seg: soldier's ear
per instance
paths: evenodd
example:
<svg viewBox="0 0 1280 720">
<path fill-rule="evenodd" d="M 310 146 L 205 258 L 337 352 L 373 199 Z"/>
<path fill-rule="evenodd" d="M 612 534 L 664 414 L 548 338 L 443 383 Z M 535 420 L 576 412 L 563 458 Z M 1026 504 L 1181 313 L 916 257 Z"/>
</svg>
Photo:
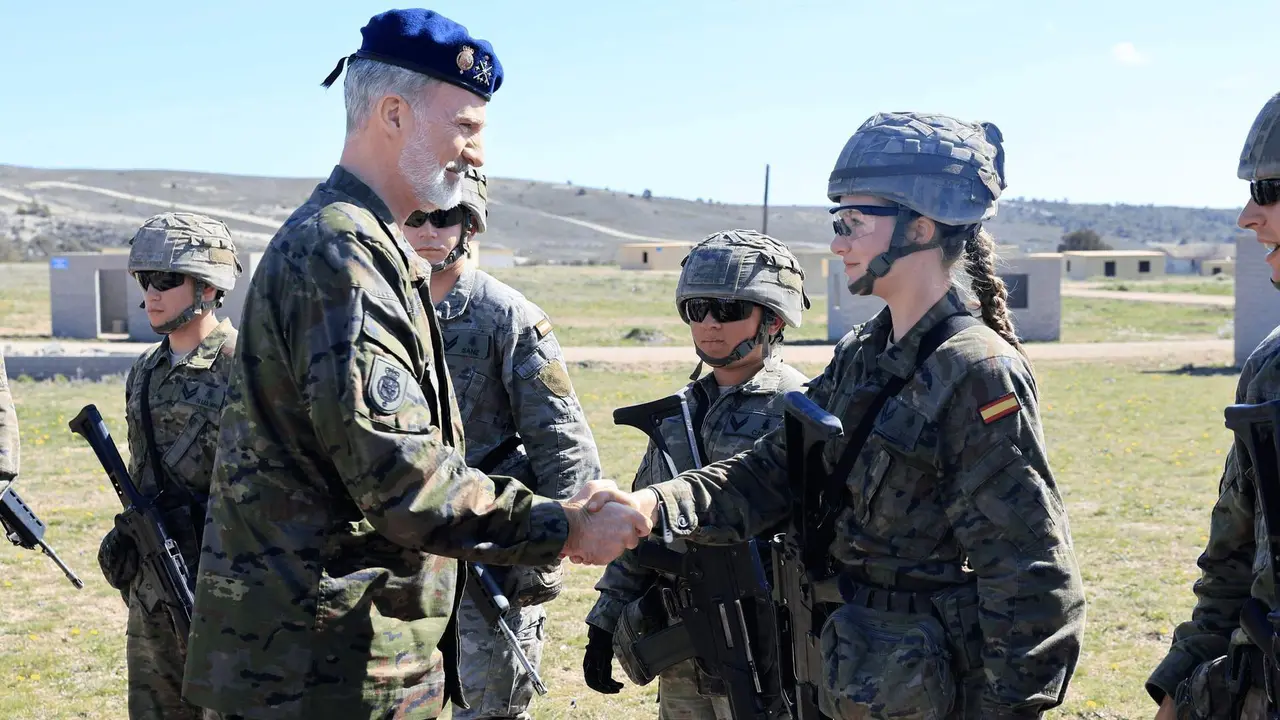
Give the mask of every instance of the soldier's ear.
<svg viewBox="0 0 1280 720">
<path fill-rule="evenodd" d="M 928 242 L 933 239 L 937 229 L 937 223 L 929 217 L 920 216 L 912 220 L 907 231 L 907 238 L 910 243 L 915 244 L 923 244 Z"/>
</svg>

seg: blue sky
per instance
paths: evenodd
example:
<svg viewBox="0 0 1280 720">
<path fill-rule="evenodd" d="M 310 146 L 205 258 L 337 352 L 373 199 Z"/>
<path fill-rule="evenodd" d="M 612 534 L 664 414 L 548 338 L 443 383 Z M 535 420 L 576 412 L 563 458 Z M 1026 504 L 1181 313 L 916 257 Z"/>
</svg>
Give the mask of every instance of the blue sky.
<svg viewBox="0 0 1280 720">
<path fill-rule="evenodd" d="M 1241 142 L 1259 108 L 1280 86 L 1272 67 L 1273 28 L 1280 25 L 1280 3 L 1223 1 L 1178 13 L 1167 2 L 805 1 L 651 0 L 642 3 L 482 0 L 429 5 L 493 43 L 507 76 L 489 108 L 486 170 L 493 176 L 528 178 L 728 202 L 759 202 L 765 163 L 772 164 L 772 204 L 822 204 L 830 166 L 850 133 L 876 111 L 919 109 L 996 122 L 1006 136 L 1008 196 L 1236 208 L 1247 199 L 1247 186 L 1234 178 Z M 83 2 L 0 1 L 0 63 L 6 77 L 0 96 L 0 163 L 42 167 L 157 168 L 303 177 L 324 176 L 339 155 L 343 126 L 341 89 L 318 86 L 338 58 L 358 48 L 361 25 L 390 5 L 357 1 Z"/>
</svg>

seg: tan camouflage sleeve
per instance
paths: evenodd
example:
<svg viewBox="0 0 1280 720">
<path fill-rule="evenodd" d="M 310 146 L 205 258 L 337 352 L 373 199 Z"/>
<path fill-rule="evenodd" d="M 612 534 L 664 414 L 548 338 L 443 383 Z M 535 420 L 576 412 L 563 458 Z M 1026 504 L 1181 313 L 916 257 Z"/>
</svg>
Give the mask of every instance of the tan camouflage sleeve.
<svg viewBox="0 0 1280 720">
<path fill-rule="evenodd" d="M 973 364 L 959 384 L 942 418 L 943 460 L 955 481 L 949 496 L 947 516 L 977 578 L 979 622 L 983 639 L 981 655 L 988 681 L 982 696 L 982 718 L 1024 717 L 1060 705 L 1079 657 L 1084 629 L 1085 607 L 1082 581 L 1073 550 L 1067 516 L 1050 470 L 1041 438 L 1037 395 L 1030 370 L 1020 358 L 995 356 Z"/>
<path fill-rule="evenodd" d="M 629 550 L 607 565 L 601 578 L 594 588 L 601 594 L 585 621 L 608 632 L 613 632 L 625 606 L 640 597 L 655 581 L 657 573 L 639 565 L 634 551 Z M 661 459 L 656 445 L 651 440 L 633 482 L 631 490 L 637 490 L 670 479 L 670 471 Z"/>
<path fill-rule="evenodd" d="M 1190 676 L 1197 665 L 1227 653 L 1230 637 L 1239 624 L 1239 616 L 1244 602 L 1250 597 L 1253 580 L 1253 565 L 1256 551 L 1254 495 L 1232 446 L 1229 451 L 1220 482 L 1220 495 L 1212 510 L 1208 542 L 1197 563 L 1202 571 L 1193 588 L 1197 600 L 1189 621 L 1181 623 L 1175 630 L 1169 652 L 1148 678 L 1145 688 L 1156 702 L 1161 702 L 1166 695 L 1173 696 L 1179 684 Z"/>
<path fill-rule="evenodd" d="M 0 489 L 16 478 L 20 469 L 20 442 L 18 422 L 7 377 L 3 355 L 0 353 Z"/>
<path fill-rule="evenodd" d="M 386 283 L 370 249 L 358 242 L 345 242 L 302 268 L 291 285 L 300 289 L 286 314 L 294 378 L 307 401 L 310 420 L 356 505 L 380 533 L 400 545 L 440 555 L 501 565 L 542 565 L 556 562 L 569 532 L 566 517 L 558 502 L 537 496 L 514 479 L 483 474 L 467 466 L 461 453 L 443 441 L 434 402 L 426 397 L 410 369 L 414 367 L 415 327 L 398 292 Z"/>
<path fill-rule="evenodd" d="M 564 500 L 573 496 L 586 482 L 601 478 L 603 473 L 594 438 L 568 375 L 561 348 L 548 320 L 535 306 L 517 308 L 515 340 L 510 349 L 502 348 L 511 355 L 503 364 L 503 381 L 510 400 L 513 418 L 537 480 L 536 492 L 544 496 Z"/>
</svg>

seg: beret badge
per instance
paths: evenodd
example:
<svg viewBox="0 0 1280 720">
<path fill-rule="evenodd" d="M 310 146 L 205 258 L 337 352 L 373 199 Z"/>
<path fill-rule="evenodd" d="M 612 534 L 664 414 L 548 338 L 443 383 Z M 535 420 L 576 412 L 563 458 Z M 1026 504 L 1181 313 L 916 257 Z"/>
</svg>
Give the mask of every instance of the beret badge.
<svg viewBox="0 0 1280 720">
<path fill-rule="evenodd" d="M 475 61 L 473 48 L 465 45 L 456 57 L 456 63 L 460 72 L 465 72 L 469 70 L 473 67 Z"/>
</svg>

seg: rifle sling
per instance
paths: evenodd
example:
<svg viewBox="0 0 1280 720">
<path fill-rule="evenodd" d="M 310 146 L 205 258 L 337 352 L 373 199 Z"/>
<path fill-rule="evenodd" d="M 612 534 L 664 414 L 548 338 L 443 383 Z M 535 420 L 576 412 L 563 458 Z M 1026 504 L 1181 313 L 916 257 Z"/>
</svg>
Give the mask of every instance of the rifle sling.
<svg viewBox="0 0 1280 720">
<path fill-rule="evenodd" d="M 967 312 L 957 312 L 941 321 L 927 332 L 921 341 L 914 367 L 907 377 L 892 377 L 864 411 L 832 473 L 828 476 L 824 493 L 824 503 L 831 504 L 843 489 L 857 459 L 873 429 L 875 421 L 881 410 L 890 398 L 897 395 L 940 345 L 966 328 L 983 324 Z"/>
<path fill-rule="evenodd" d="M 152 374 L 154 366 L 150 366 L 144 372 L 141 382 L 141 395 L 140 399 L 141 419 L 152 471 L 151 476 L 155 494 L 151 498 L 150 502 L 164 511 L 171 510 L 172 506 L 164 507 L 163 502 L 166 497 L 165 490 L 175 490 L 181 501 L 189 507 L 191 525 L 190 532 L 194 535 L 195 543 L 198 550 L 204 528 L 207 496 L 200 498 L 182 483 L 171 480 L 167 476 L 154 434 L 153 421 L 149 400 Z M 171 527 L 166 529 L 173 533 L 176 529 Z"/>
</svg>

